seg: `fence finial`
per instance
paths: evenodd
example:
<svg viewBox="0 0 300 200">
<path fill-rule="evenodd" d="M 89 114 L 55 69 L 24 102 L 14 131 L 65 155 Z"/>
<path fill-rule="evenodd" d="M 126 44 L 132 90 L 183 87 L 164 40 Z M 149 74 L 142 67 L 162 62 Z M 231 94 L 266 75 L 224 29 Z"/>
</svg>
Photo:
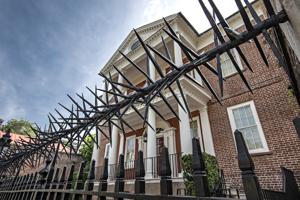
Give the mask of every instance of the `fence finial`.
<svg viewBox="0 0 300 200">
<path fill-rule="evenodd" d="M 104 196 L 100 196 L 100 192 L 105 191 L 107 190 L 107 186 L 108 172 L 108 158 L 105 158 L 104 161 L 104 166 L 102 174 L 100 178 L 100 180 L 98 192 L 98 196 L 97 200 L 104 200 L 107 198 Z"/>
<path fill-rule="evenodd" d="M 119 159 L 119 165 L 117 174 L 115 184 L 115 191 L 116 193 L 120 192 L 124 192 L 124 182 L 125 172 L 124 159 L 124 155 L 122 154 L 120 154 Z M 118 200 L 122 200 L 124 198 L 118 198 Z"/>
<path fill-rule="evenodd" d="M 284 189 L 283 189 L 287 196 L 287 199 L 300 199 L 300 192 L 294 175 L 293 171 L 289 170 L 284 167 L 281 167 L 281 171 L 282 169 L 284 184 L 283 182 Z"/>
<path fill-rule="evenodd" d="M 193 178 L 195 183 L 196 189 L 195 187 L 196 195 L 196 196 L 201 197 L 205 197 L 209 196 L 208 183 L 207 175 L 206 173 L 204 161 L 202 155 L 200 144 L 198 139 L 197 138 L 193 138 L 192 143 L 193 153 L 192 158 Z"/>
<path fill-rule="evenodd" d="M 169 158 L 168 148 L 164 146 L 162 149 L 162 151 L 159 157 L 159 166 L 160 164 L 159 174 L 161 178 L 160 182 L 160 186 L 161 194 L 164 195 L 172 195 L 173 191 L 172 190 L 172 184 L 171 173 L 171 169 L 170 165 Z"/>
<path fill-rule="evenodd" d="M 145 192 L 145 180 L 144 178 L 145 174 L 145 170 L 143 158 L 143 153 L 144 152 L 140 151 L 138 153 L 138 159 L 136 163 L 135 170 L 135 178 L 136 176 L 135 183 L 135 193 L 138 194 L 144 194 Z"/>
<path fill-rule="evenodd" d="M 239 167 L 242 172 L 242 179 L 245 192 L 246 196 L 248 200 L 262 200 L 262 194 L 260 186 L 257 178 L 254 171 L 254 164 L 249 153 L 245 142 L 242 133 L 237 130 L 234 132 L 235 136 L 236 143 L 238 155 L 238 161 Z"/>
</svg>

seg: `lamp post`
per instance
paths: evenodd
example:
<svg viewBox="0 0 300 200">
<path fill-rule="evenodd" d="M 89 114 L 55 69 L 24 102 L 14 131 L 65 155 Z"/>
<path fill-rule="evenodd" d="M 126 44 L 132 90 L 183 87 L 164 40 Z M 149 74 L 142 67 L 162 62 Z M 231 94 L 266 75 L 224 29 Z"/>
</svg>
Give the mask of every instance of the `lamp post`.
<svg viewBox="0 0 300 200">
<path fill-rule="evenodd" d="M 12 142 L 10 133 L 11 131 L 9 128 L 2 137 L 1 139 L 0 137 L 0 153 L 1 155 L 2 151 L 10 147 L 10 143 Z"/>
</svg>

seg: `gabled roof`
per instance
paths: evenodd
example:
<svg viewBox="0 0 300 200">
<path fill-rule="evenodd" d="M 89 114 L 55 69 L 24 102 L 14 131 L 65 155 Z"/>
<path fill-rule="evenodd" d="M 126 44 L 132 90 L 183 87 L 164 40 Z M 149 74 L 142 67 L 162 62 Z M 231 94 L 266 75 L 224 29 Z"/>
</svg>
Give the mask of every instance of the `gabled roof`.
<svg viewBox="0 0 300 200">
<path fill-rule="evenodd" d="M 127 50 L 135 43 L 137 39 L 135 35 L 133 30 L 132 30 L 118 48 L 117 50 L 101 70 L 101 72 L 104 72 L 116 61 L 121 58 L 121 57 L 118 51 L 120 51 L 126 54 L 130 51 Z M 161 28 L 165 26 L 163 19 L 159 19 L 135 29 L 139 34 L 143 40 L 145 40 L 150 37 L 158 31 L 162 29 Z M 184 16 L 181 12 L 180 12 L 165 17 L 166 21 L 170 23 L 177 18 L 181 18 L 191 29 L 198 37 L 199 33 L 196 30 Z"/>
</svg>

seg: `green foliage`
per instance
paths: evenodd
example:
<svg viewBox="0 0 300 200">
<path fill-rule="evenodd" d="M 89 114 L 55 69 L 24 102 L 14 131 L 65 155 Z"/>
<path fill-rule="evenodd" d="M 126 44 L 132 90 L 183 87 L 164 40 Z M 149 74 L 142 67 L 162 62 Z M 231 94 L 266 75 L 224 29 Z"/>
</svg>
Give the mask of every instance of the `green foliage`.
<svg viewBox="0 0 300 200">
<path fill-rule="evenodd" d="M 217 161 L 215 157 L 206 153 L 202 153 L 205 164 L 208 180 L 209 190 L 210 194 L 218 183 L 220 178 L 219 175 L 219 168 L 217 164 Z M 195 186 L 192 175 L 193 174 L 192 163 L 192 155 L 185 155 L 181 157 L 182 162 L 182 166 L 184 182 L 187 190 L 187 193 L 191 195 L 195 195 Z"/>
<path fill-rule="evenodd" d="M 84 140 L 86 142 L 82 144 L 80 149 L 79 150 L 80 155 L 89 163 L 90 162 L 92 158 L 93 148 L 94 143 L 92 138 L 95 138 L 94 134 L 92 137 L 89 134 Z"/>
<path fill-rule="evenodd" d="M 34 133 L 31 127 L 34 127 L 33 123 L 27 120 L 21 119 L 20 120 L 16 119 L 11 119 L 5 124 L 1 126 L 1 131 L 8 131 L 6 130 L 10 129 L 12 133 L 20 134 L 22 135 L 26 135 L 27 132 L 30 135 L 34 135 Z"/>
</svg>

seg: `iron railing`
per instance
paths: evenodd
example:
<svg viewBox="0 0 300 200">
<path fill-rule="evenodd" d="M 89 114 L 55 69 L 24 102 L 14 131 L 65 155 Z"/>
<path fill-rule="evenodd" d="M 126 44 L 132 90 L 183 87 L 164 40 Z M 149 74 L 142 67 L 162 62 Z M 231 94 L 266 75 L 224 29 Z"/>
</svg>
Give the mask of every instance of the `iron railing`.
<svg viewBox="0 0 300 200">
<path fill-rule="evenodd" d="M 105 159 L 105 163 L 98 187 L 96 192 L 95 179 L 95 161 L 91 162 L 87 180 L 84 180 L 84 175 L 85 161 L 81 164 L 75 184 L 73 184 L 74 167 L 73 165 L 66 176 L 67 167 L 64 167 L 61 174 L 59 168 L 54 169 L 52 165 L 47 164 L 38 177 L 37 173 L 18 177 L 0 178 L 0 200 L 31 199 L 35 200 L 46 199 L 53 199 L 62 200 L 73 199 L 78 200 L 82 198 L 90 200 L 94 197 L 98 199 L 103 200 L 107 197 L 112 197 L 119 200 L 126 199 L 152 199 L 150 200 L 167 199 L 171 200 L 180 199 L 198 200 L 203 199 L 213 199 L 228 200 L 233 198 L 224 197 L 224 194 L 216 195 L 217 197 L 212 197 L 208 190 L 208 181 L 206 173 L 206 167 L 204 163 L 199 141 L 195 137 L 193 140 L 193 153 L 192 158 L 193 178 L 195 185 L 195 196 L 183 196 L 173 195 L 170 161 L 167 147 L 163 147 L 159 161 L 161 166 L 159 170 L 160 190 L 160 195 L 145 194 L 145 170 L 143 152 L 139 151 L 134 171 L 135 173 L 135 188 L 134 193 L 130 193 L 124 192 L 126 171 L 125 168 L 124 155 L 120 155 L 116 179 L 114 183 L 114 192 L 107 192 L 108 184 L 108 159 Z M 280 192 L 261 189 L 254 171 L 254 165 L 247 148 L 241 132 L 235 130 L 235 136 L 238 153 L 238 162 L 241 170 L 242 180 L 246 197 L 249 200 L 283 200 L 300 199 L 300 193 L 293 172 L 282 167 L 284 182 L 284 190 Z"/>
<path fill-rule="evenodd" d="M 151 179 L 158 179 L 159 177 L 159 172 L 161 165 L 159 161 L 159 156 L 155 157 L 152 157 L 144 158 L 145 169 L 146 177 L 150 178 Z M 175 178 L 180 177 L 181 169 L 181 153 L 177 153 L 173 154 L 169 154 L 169 160 L 172 173 L 170 177 Z M 137 164 L 137 160 L 133 161 L 128 161 L 124 163 L 125 173 L 125 180 L 130 180 L 135 179 L 135 169 Z M 111 181 L 115 180 L 117 175 L 118 167 L 119 169 L 119 164 L 112 164 L 108 166 L 108 179 Z M 102 166 L 98 168 L 102 173 L 103 169 L 103 166 Z"/>
</svg>

